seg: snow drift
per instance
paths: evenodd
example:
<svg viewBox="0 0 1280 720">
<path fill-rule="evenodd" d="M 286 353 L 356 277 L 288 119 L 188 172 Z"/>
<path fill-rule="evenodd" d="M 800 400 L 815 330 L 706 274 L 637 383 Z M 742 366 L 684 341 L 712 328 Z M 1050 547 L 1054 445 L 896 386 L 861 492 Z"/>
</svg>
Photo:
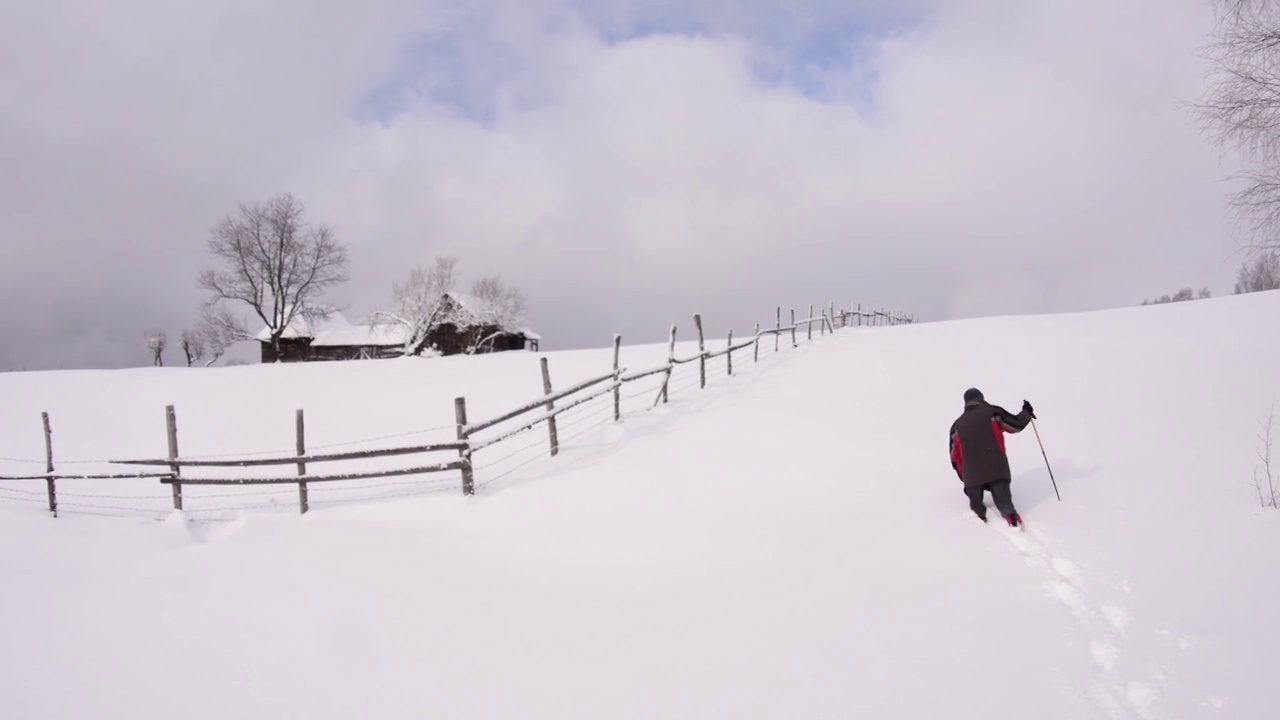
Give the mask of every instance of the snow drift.
<svg viewBox="0 0 1280 720">
<path fill-rule="evenodd" d="M 559 458 L 545 458 L 545 444 L 477 470 L 478 495 L 465 499 L 452 484 L 369 487 L 304 516 L 269 495 L 241 512 L 210 496 L 187 516 L 168 513 L 161 487 L 136 481 L 66 488 L 67 494 L 103 494 L 104 518 L 69 511 L 53 520 L 20 493 L 41 485 L 5 483 L 0 511 L 0 714 L 17 718 L 425 717 L 974 718 L 1013 714 L 1041 718 L 1269 718 L 1280 634 L 1272 618 L 1280 603 L 1280 510 L 1261 507 L 1254 483 L 1260 428 L 1276 394 L 1280 292 L 1058 317 L 1014 317 L 844 331 L 775 354 L 767 341 L 758 364 L 736 357 L 733 378 L 718 368 L 705 391 L 682 375 L 668 405 L 652 410 L 654 388 L 631 388 L 623 423 L 613 424 L 606 402 L 584 409 Z M 446 430 L 452 397 L 465 394 L 480 417 L 540 394 L 537 355 L 512 353 L 485 357 L 286 366 L 6 374 L 0 377 L 0 454 L 5 472 L 41 459 L 40 411 L 51 412 L 59 456 L 82 461 L 164 451 L 163 404 L 177 405 L 185 455 L 292 448 L 292 412 L 305 406 L 316 445 Z M 1033 433 L 1010 437 L 1014 498 L 1029 524 L 1025 533 L 975 520 L 947 460 L 945 433 L 971 384 L 1011 408 L 1029 398 L 1063 499 L 1057 501 Z M 547 354 L 561 385 L 608 369 L 612 350 Z M 666 348 L 624 348 L 624 364 L 637 368 L 662 361 Z"/>
</svg>

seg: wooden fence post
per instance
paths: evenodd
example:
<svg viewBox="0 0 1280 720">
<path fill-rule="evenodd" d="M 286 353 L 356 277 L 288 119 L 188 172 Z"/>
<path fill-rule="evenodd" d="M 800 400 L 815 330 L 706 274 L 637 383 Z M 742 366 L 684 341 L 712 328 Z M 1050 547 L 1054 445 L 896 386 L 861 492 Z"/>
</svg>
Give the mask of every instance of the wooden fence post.
<svg viewBox="0 0 1280 720">
<path fill-rule="evenodd" d="M 791 310 L 791 336 L 793 344 L 793 347 L 798 347 L 797 339 L 796 337 L 797 333 L 796 326 L 796 315 L 795 310 L 793 307 Z"/>
<path fill-rule="evenodd" d="M 614 405 L 614 416 L 615 422 L 620 421 L 621 414 L 620 409 L 620 394 L 621 390 L 620 375 L 620 356 L 621 334 L 614 334 L 614 355 L 613 359 L 614 381 L 613 395 Z"/>
<path fill-rule="evenodd" d="M 860 302 L 857 306 L 857 326 L 862 328 L 862 312 Z"/>
<path fill-rule="evenodd" d="M 458 450 L 462 463 L 461 473 L 462 477 L 462 488 L 464 495 L 474 495 L 474 479 L 468 437 L 468 433 L 466 429 L 467 421 L 467 414 L 465 397 L 457 397 L 455 401 L 455 408 L 457 439 L 467 446 Z"/>
<path fill-rule="evenodd" d="M 173 475 L 171 484 L 174 504 L 174 509 L 179 511 L 183 510 L 183 504 L 182 489 L 180 479 L 181 465 L 176 461 L 179 456 L 176 416 L 174 406 L 169 404 L 166 408 L 166 419 L 168 450 L 168 456 L 171 461 L 170 470 Z"/>
<path fill-rule="evenodd" d="M 759 323 L 755 323 L 754 350 L 754 357 L 753 362 L 758 363 L 759 351 L 760 327 Z"/>
<path fill-rule="evenodd" d="M 809 310 L 807 326 L 807 340 L 812 341 L 812 327 L 813 309 L 814 307 L 811 303 L 809 306 Z"/>
<path fill-rule="evenodd" d="M 677 329 L 676 325 L 672 324 L 670 331 L 669 353 L 667 369 L 663 384 L 661 391 L 662 401 L 665 405 L 669 398 L 669 381 L 672 375 L 674 369 L 675 349 Z"/>
<path fill-rule="evenodd" d="M 775 352 L 779 351 L 780 342 L 781 320 L 781 309 L 779 305 L 777 308 L 775 340 Z"/>
<path fill-rule="evenodd" d="M 827 318 L 826 313 L 826 309 L 822 310 L 822 315 L 823 321 L 820 325 L 820 336 L 825 336 L 826 332 L 826 320 Z"/>
<path fill-rule="evenodd" d="M 307 484 L 304 478 L 306 473 L 306 463 L 300 460 L 297 464 L 297 471 L 299 478 L 299 498 L 301 515 L 309 511 L 308 491 Z M 299 457 L 305 456 L 304 410 L 300 408 L 296 410 L 296 452 Z"/>
<path fill-rule="evenodd" d="M 550 447 L 550 455 L 554 457 L 558 454 L 558 443 L 557 418 L 554 416 L 549 416 L 547 422 L 549 431 Z M 546 356 L 542 356 L 540 360 L 544 394 L 550 396 L 553 391 L 549 371 L 548 360 Z M 545 407 L 548 412 L 554 410 L 554 400 L 549 399 L 546 404 Z"/>
<path fill-rule="evenodd" d="M 830 301 L 829 312 L 828 316 L 833 324 L 834 321 L 835 311 L 834 300 Z M 832 328 L 832 332 L 834 333 L 834 328 Z"/>
<path fill-rule="evenodd" d="M 728 332 L 728 349 L 726 353 L 727 363 L 727 374 L 732 377 L 733 373 L 732 355 L 733 337 L 733 332 L 731 328 Z"/>
<path fill-rule="evenodd" d="M 700 387 L 705 389 L 706 383 L 706 360 L 705 353 L 704 334 L 700 314 L 694 314 L 694 321 L 698 336 L 699 360 L 700 382 Z"/>
<path fill-rule="evenodd" d="M 47 488 L 49 509 L 55 519 L 57 516 L 57 503 L 55 481 L 53 476 L 54 472 L 51 432 L 49 416 L 47 412 L 41 412 L 46 449 L 46 458 Z"/>
</svg>

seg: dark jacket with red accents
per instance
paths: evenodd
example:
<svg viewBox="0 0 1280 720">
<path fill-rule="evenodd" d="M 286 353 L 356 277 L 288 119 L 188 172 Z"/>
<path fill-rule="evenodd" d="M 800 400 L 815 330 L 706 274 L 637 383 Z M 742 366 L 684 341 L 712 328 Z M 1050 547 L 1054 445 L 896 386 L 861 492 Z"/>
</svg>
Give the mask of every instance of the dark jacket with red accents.
<svg viewBox="0 0 1280 720">
<path fill-rule="evenodd" d="M 951 426 L 949 443 L 952 466 L 966 486 L 979 486 L 997 480 L 1011 480 L 1011 472 L 1005 449 L 1004 433 L 1018 433 L 1030 423 L 1031 413 L 1026 409 L 1015 415 L 1000 407 L 980 401 L 967 404 L 964 412 Z"/>
</svg>

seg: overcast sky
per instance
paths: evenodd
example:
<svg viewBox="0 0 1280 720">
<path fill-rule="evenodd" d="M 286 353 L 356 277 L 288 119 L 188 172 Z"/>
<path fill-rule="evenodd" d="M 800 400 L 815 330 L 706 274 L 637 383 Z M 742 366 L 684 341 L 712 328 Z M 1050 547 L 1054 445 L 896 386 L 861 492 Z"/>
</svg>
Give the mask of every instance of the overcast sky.
<svg viewBox="0 0 1280 720">
<path fill-rule="evenodd" d="M 1083 310 L 1129 305 L 1188 285 L 1231 293 L 1237 236 L 1224 205 L 1231 165 L 1192 126 L 1178 101 L 1198 98 L 1205 68 L 1195 54 L 1212 22 L 1207 0 L 855 0 L 678 2 L 418 2 L 57 0 L 11 4 L 0 28 L 0 369 L 148 365 L 143 333 L 160 325 L 174 337 L 197 318 L 208 229 L 238 204 L 290 191 L 350 246 L 352 281 L 331 295 L 354 319 L 389 302 L 391 283 L 436 254 L 456 255 L 465 280 L 498 273 L 525 290 L 544 349 L 606 345 L 617 331 L 629 342 L 662 340 L 672 321 L 687 330 L 696 311 L 714 335 L 771 321 L 774 307 L 860 303 L 908 310 L 926 319 Z"/>
</svg>

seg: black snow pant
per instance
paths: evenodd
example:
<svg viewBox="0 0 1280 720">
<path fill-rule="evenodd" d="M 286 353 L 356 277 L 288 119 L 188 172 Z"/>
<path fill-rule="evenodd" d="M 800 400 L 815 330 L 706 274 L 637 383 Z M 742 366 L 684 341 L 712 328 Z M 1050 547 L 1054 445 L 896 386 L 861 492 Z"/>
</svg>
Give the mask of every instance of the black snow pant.
<svg viewBox="0 0 1280 720">
<path fill-rule="evenodd" d="M 989 482 L 983 485 L 965 485 L 964 492 L 969 498 L 971 510 L 981 518 L 986 519 L 986 508 L 984 500 L 984 493 L 989 491 L 992 495 L 996 507 L 1003 518 L 1016 513 L 1011 494 L 1011 480 L 1003 479 Z"/>
</svg>

